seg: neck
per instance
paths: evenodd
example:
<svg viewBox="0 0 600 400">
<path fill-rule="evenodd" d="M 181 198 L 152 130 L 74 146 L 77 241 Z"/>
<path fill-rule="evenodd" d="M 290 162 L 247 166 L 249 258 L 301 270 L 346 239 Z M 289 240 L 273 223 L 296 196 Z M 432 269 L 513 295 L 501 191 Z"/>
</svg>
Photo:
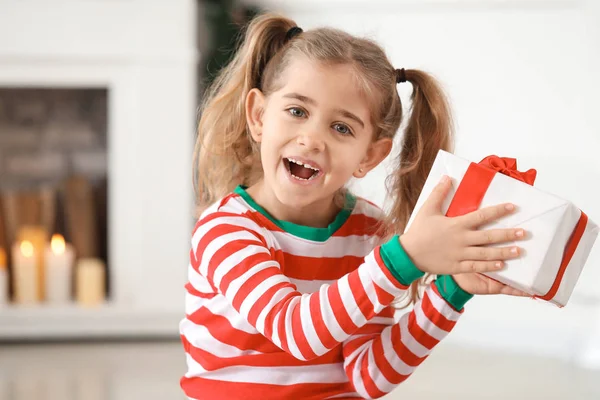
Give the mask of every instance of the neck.
<svg viewBox="0 0 600 400">
<path fill-rule="evenodd" d="M 301 207 L 296 206 L 292 207 L 286 205 L 280 202 L 272 191 L 268 190 L 263 180 L 261 180 L 246 190 L 249 195 L 274 218 L 278 220 L 290 222 L 299 225 L 320 228 L 324 228 L 333 222 L 340 211 L 340 207 L 335 200 L 335 196 L 331 196 Z"/>
</svg>

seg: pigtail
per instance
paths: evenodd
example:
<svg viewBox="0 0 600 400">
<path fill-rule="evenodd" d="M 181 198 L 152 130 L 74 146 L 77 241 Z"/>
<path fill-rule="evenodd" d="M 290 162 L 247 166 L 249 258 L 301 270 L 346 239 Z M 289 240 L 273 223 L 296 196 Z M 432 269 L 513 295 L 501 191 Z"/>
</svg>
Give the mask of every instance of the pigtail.
<svg viewBox="0 0 600 400">
<path fill-rule="evenodd" d="M 258 158 L 259 154 L 251 137 L 247 131 L 245 109 L 244 105 L 248 92 L 254 88 L 261 88 L 264 78 L 262 74 L 267 64 L 286 43 L 286 32 L 296 25 L 292 20 L 269 13 L 253 19 L 246 29 L 239 47 L 230 63 L 222 69 L 207 91 L 201 106 L 201 117 L 199 122 L 193 160 L 193 180 L 199 215 L 205 208 L 230 192 L 239 184 L 251 185 L 262 172 Z"/>
<path fill-rule="evenodd" d="M 412 84 L 413 90 L 411 97 L 412 104 L 409 120 L 402 139 L 400 152 L 398 158 L 398 168 L 388 177 L 388 186 L 394 200 L 386 226 L 394 233 L 403 233 L 439 150 L 453 151 L 453 127 L 450 108 L 445 95 L 435 79 L 427 73 L 417 70 L 404 70 L 403 73 L 406 80 Z M 431 277 L 426 275 L 420 281 L 416 281 L 411 285 L 408 304 L 414 304 L 419 298 L 418 289 L 426 284 Z"/>
</svg>

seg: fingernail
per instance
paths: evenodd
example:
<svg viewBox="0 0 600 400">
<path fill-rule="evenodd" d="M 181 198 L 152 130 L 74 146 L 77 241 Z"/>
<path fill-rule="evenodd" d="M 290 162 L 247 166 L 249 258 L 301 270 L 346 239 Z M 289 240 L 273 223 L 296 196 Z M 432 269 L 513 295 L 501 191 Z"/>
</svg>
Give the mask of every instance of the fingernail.
<svg viewBox="0 0 600 400">
<path fill-rule="evenodd" d="M 511 248 L 510 252 L 515 255 L 518 254 L 518 248 L 516 247 L 512 247 L 514 248 Z"/>
<path fill-rule="evenodd" d="M 444 175 L 441 180 L 442 185 L 443 184 L 445 184 L 449 181 L 449 177 L 446 175 Z"/>
<path fill-rule="evenodd" d="M 515 234 L 518 237 L 523 237 L 524 235 L 524 231 L 522 230 L 517 230 Z"/>
<path fill-rule="evenodd" d="M 499 269 L 500 268 L 502 268 L 502 264 L 503 266 L 502 262 L 496 262 L 495 265 L 495 267 Z"/>
<path fill-rule="evenodd" d="M 511 211 L 515 209 L 513 208 L 515 208 L 513 204 L 506 204 L 505 209 Z"/>
</svg>

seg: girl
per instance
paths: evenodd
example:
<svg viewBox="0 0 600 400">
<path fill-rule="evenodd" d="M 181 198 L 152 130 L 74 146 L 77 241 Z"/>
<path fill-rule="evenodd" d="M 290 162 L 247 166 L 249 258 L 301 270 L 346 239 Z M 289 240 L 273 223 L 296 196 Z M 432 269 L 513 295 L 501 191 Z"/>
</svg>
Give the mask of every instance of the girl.
<svg viewBox="0 0 600 400">
<path fill-rule="evenodd" d="M 440 211 L 450 185 L 448 178 L 439 184 L 407 232 L 403 231 L 438 149 L 451 149 L 451 119 L 442 92 L 430 76 L 418 70 L 395 70 L 378 44 L 326 27 L 304 32 L 293 21 L 269 13 L 253 20 L 235 57 L 222 72 L 206 95 L 195 152 L 196 187 L 202 211 L 193 234 L 186 298 L 186 316 L 179 326 L 189 369 L 180 382 L 185 394 L 191 399 L 321 399 L 376 398 L 385 395 L 406 379 L 455 325 L 467 301 L 475 294 L 523 294 L 477 274 L 502 268 L 503 260 L 518 257 L 519 248 L 484 245 L 514 241 L 524 236 L 522 230 L 477 230 L 481 226 L 513 211 L 514 205 L 500 205 L 450 219 Z M 400 150 L 400 162 L 392 180 L 395 203 L 387 219 L 375 205 L 353 195 L 344 187 L 351 178 L 362 178 L 389 155 L 394 136 L 404 118 L 396 85 L 405 81 L 413 85 L 412 108 Z M 395 319 L 392 302 L 405 296 L 411 300 L 412 310 Z M 437 278 L 430 283 L 425 274 Z"/>
</svg>

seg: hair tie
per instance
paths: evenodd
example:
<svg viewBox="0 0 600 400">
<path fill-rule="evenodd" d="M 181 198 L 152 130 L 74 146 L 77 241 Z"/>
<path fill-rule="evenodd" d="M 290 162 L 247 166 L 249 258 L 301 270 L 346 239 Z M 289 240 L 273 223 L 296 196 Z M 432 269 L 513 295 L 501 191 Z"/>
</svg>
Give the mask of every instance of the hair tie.
<svg viewBox="0 0 600 400">
<path fill-rule="evenodd" d="M 299 27 L 296 26 L 289 29 L 286 34 L 286 42 L 290 40 L 299 34 L 303 32 L 303 30 Z"/>
<path fill-rule="evenodd" d="M 404 67 L 403 69 L 397 69 L 395 70 L 396 74 L 396 82 L 398 83 L 402 83 L 407 81 L 407 80 Z"/>
</svg>

